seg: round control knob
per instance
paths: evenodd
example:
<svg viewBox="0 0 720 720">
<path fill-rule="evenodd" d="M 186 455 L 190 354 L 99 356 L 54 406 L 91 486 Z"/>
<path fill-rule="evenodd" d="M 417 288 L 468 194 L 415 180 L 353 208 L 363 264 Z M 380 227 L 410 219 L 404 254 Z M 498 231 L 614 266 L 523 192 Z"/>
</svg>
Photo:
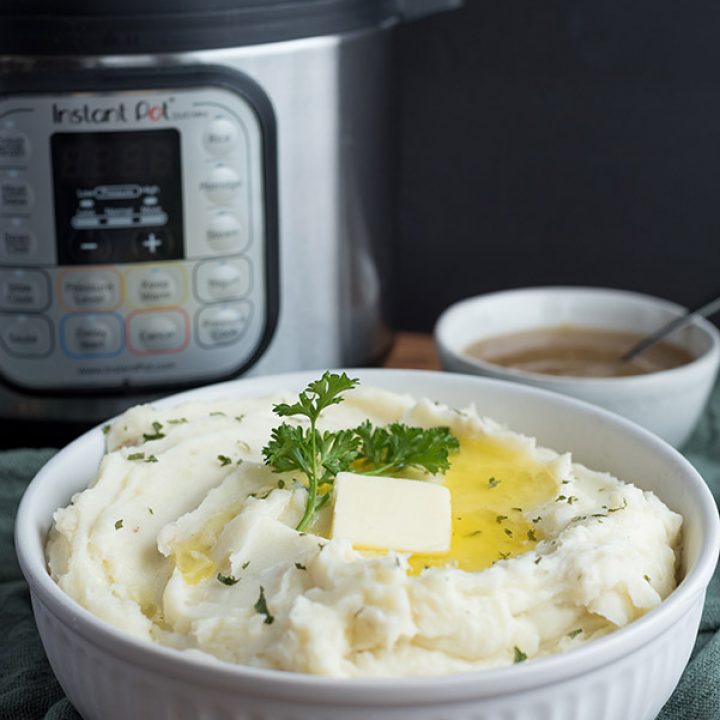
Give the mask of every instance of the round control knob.
<svg viewBox="0 0 720 720">
<path fill-rule="evenodd" d="M 242 234 L 240 223 L 236 217 L 229 213 L 218 213 L 211 221 L 208 227 L 207 234 L 207 241 L 211 248 L 216 251 L 237 250 L 241 244 Z"/>
<path fill-rule="evenodd" d="M 225 118 L 216 118 L 210 123 L 205 132 L 203 138 L 203 144 L 208 153 L 217 157 L 229 154 L 234 148 L 237 142 L 239 133 L 237 125 L 231 121 Z"/>
</svg>

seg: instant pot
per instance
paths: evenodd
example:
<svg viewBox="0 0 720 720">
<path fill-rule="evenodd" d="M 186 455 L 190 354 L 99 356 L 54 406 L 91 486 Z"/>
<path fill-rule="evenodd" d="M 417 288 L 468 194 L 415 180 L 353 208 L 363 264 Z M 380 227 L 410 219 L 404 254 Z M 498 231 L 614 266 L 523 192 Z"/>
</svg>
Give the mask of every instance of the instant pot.
<svg viewBox="0 0 720 720">
<path fill-rule="evenodd" d="M 0 417 L 91 422 L 173 389 L 249 374 L 367 364 L 377 360 L 389 346 L 385 309 L 393 228 L 392 29 L 400 22 L 458 6 L 462 0 L 176 0 L 170 1 L 10 0 L 0 6 Z"/>
</svg>

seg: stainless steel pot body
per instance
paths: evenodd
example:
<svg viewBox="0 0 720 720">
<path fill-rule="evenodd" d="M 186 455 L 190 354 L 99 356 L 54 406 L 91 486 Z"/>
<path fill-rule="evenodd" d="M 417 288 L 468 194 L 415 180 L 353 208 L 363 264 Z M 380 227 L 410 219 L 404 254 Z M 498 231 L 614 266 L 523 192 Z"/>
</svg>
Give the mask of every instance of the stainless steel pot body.
<svg viewBox="0 0 720 720">
<path fill-rule="evenodd" d="M 275 117 L 277 188 L 277 261 L 268 269 L 277 291 L 277 307 L 259 352 L 237 372 L 209 374 L 202 371 L 202 354 L 195 360 L 199 371 L 181 382 L 130 383 L 120 392 L 97 387 L 77 392 L 55 388 L 49 393 L 0 380 L 0 416 L 91 421 L 107 417 L 134 403 L 146 401 L 179 386 L 203 383 L 239 374 L 253 375 L 292 370 L 361 365 L 374 362 L 386 351 L 390 340 L 386 313 L 393 230 L 393 90 L 391 29 L 378 29 L 350 34 L 309 38 L 236 48 L 156 56 L 143 55 L 66 57 L 1 57 L 1 77 L 12 78 L 15 87 L 38 74 L 52 74 L 61 85 L 63 76 L 100 70 L 120 75 L 140 71 L 151 74 L 171 67 L 180 78 L 185 68 L 224 68 L 244 74 L 258 85 L 269 100 Z M 52 362 L 47 363 L 47 373 L 53 374 Z"/>
</svg>

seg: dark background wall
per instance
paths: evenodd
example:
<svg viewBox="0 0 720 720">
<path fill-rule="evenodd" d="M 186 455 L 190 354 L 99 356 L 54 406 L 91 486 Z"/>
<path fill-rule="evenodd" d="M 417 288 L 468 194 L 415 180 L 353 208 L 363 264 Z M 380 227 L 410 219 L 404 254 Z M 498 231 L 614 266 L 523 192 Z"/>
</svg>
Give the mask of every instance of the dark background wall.
<svg viewBox="0 0 720 720">
<path fill-rule="evenodd" d="M 470 295 L 510 287 L 543 284 L 586 284 L 636 289 L 692 305 L 720 288 L 720 4 L 708 1 L 624 0 L 468 0 L 463 10 L 434 17 L 400 29 L 398 47 L 402 94 L 400 214 L 394 318 L 397 328 L 429 330 L 440 312 L 451 302 Z"/>
</svg>

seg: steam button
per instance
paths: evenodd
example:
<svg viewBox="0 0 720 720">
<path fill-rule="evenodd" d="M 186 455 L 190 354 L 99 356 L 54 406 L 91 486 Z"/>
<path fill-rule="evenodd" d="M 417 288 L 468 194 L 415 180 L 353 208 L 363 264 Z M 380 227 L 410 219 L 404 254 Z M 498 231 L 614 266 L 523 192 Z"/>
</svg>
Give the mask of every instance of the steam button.
<svg viewBox="0 0 720 720">
<path fill-rule="evenodd" d="M 17 357 L 40 357 L 50 354 L 52 347 L 52 330 L 49 320 L 42 316 L 34 316 L 20 315 L 18 316 L 6 316 L 0 320 L 0 340 L 8 353 Z"/>
<path fill-rule="evenodd" d="M 235 147 L 239 135 L 237 125 L 228 119 L 222 118 L 216 118 L 211 122 L 203 136 L 203 143 L 206 150 L 212 155 L 217 157 L 229 154 Z"/>
<path fill-rule="evenodd" d="M 242 184 L 242 182 L 236 171 L 225 165 L 218 165 L 213 169 L 208 177 L 200 183 L 200 187 L 210 201 L 217 205 L 227 205 L 232 203 L 235 199 Z"/>
<path fill-rule="evenodd" d="M 219 212 L 212 219 L 208 227 L 207 234 L 208 243 L 212 249 L 218 251 L 235 250 L 239 250 L 242 240 L 242 233 L 240 223 L 234 214 L 226 212 Z"/>
</svg>

